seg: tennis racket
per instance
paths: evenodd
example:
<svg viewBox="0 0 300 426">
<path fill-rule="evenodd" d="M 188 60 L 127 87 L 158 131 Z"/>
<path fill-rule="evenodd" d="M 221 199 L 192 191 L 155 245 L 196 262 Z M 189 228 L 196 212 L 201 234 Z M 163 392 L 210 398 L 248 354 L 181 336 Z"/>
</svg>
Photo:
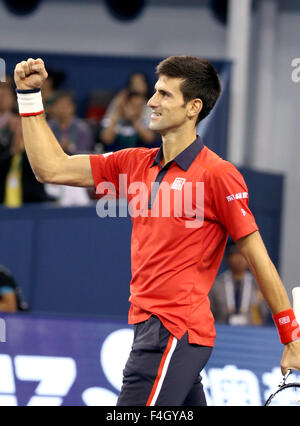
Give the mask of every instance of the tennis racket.
<svg viewBox="0 0 300 426">
<path fill-rule="evenodd" d="M 294 382 L 286 383 L 287 378 L 289 377 L 292 372 L 290 369 L 287 373 L 283 378 L 275 392 L 271 394 L 265 403 L 264 406 L 300 406 L 300 383 Z"/>
<path fill-rule="evenodd" d="M 263 406 L 300 406 L 300 383 L 295 382 L 287 383 L 286 382 L 293 370 L 288 370 L 287 374 L 283 378 L 278 387 L 273 394 L 271 394 Z M 300 319 L 300 287 L 295 287 L 292 292 L 293 298 L 293 306 L 296 318 L 299 323 Z"/>
</svg>

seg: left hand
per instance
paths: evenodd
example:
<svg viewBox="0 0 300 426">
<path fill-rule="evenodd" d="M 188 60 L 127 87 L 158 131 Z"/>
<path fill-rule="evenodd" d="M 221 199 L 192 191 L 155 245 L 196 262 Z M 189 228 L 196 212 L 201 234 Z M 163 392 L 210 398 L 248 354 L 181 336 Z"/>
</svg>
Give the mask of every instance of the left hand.
<svg viewBox="0 0 300 426">
<path fill-rule="evenodd" d="M 281 370 L 283 375 L 285 375 L 289 369 L 291 369 L 300 370 L 300 339 L 294 341 L 287 344 L 285 344 L 284 350 L 281 362 Z"/>
</svg>

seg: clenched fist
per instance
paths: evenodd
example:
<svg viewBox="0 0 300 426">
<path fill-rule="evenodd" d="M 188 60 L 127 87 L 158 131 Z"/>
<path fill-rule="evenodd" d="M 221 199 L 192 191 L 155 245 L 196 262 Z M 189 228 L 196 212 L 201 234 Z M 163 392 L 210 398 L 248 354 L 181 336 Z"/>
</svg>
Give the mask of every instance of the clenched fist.
<svg viewBox="0 0 300 426">
<path fill-rule="evenodd" d="M 48 76 L 47 72 L 45 68 L 44 62 L 41 58 L 35 59 L 29 58 L 27 61 L 23 61 L 17 64 L 14 71 L 14 76 L 15 82 L 17 89 L 22 90 L 26 90 L 39 89 Z"/>
</svg>

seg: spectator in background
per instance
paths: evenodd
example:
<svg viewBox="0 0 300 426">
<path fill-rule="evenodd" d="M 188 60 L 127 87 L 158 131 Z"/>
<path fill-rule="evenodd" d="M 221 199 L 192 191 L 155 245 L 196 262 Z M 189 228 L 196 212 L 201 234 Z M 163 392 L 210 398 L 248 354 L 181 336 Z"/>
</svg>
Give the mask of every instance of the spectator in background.
<svg viewBox="0 0 300 426">
<path fill-rule="evenodd" d="M 102 122 L 102 128 L 100 132 L 100 139 L 105 146 L 106 150 L 113 151 L 130 147 L 136 147 L 140 145 L 151 145 L 156 139 L 155 133 L 148 128 L 148 123 L 145 118 L 144 110 L 146 99 L 145 95 L 138 92 L 126 92 L 126 96 L 119 96 L 115 103 L 111 113 L 104 118 Z"/>
<path fill-rule="evenodd" d="M 14 94 L 15 94 L 15 86 L 13 78 L 10 74 L 6 74 L 4 85 L 8 86 L 12 91 L 14 96 L 14 100 L 13 111 L 15 114 L 18 114 L 18 111 L 17 100 Z"/>
<path fill-rule="evenodd" d="M 4 266 L 0 265 L 0 312 L 7 312 L 28 311 L 28 305 L 23 299 L 21 291 L 14 278 L 10 272 Z"/>
<path fill-rule="evenodd" d="M 16 102 L 14 93 L 12 87 L 9 82 L 5 83 L 0 83 L 0 157 L 6 153 L 11 142 L 15 127 L 18 116 L 14 112 L 15 101 Z"/>
<path fill-rule="evenodd" d="M 20 117 L 16 117 L 14 124 L 14 128 L 9 135 L 5 149 L 1 149 L 0 160 L 0 204 L 4 204 L 7 207 L 19 207 L 25 203 L 49 201 L 54 201 L 55 198 L 46 194 L 45 190 L 45 186 L 37 181 L 33 173 L 25 151 L 22 133 Z"/>
<path fill-rule="evenodd" d="M 10 80 L 8 80 L 4 83 L 0 83 L 0 203 L 4 202 L 18 207 L 22 203 L 20 175 L 20 156 L 18 146 L 20 143 L 20 134 L 18 131 L 20 120 L 18 116 L 14 113 L 15 97 Z M 9 178 L 9 174 L 10 168 L 14 170 L 15 179 L 13 180 Z M 13 160 L 14 154 L 17 157 Z M 12 174 L 10 178 L 14 178 Z"/>
<path fill-rule="evenodd" d="M 24 203 L 28 202 L 51 201 L 54 199 L 47 196 L 44 190 L 44 186 L 37 181 L 29 164 L 24 148 L 21 126 L 21 120 L 19 116 L 15 114 L 14 110 L 16 99 L 15 94 L 9 77 L 6 83 L 0 83 L 0 204 L 4 204 L 8 207 L 18 207 Z"/>
<path fill-rule="evenodd" d="M 262 295 L 258 290 L 255 280 L 251 273 L 249 272 L 247 263 L 237 246 L 233 243 L 229 243 L 226 249 L 225 256 L 229 269 L 224 272 L 217 277 L 209 295 L 211 305 L 211 309 L 215 319 L 216 323 L 224 323 L 234 325 L 259 325 L 266 322 L 268 314 L 268 309 Z"/>
<path fill-rule="evenodd" d="M 93 151 L 94 145 L 93 135 L 89 126 L 84 120 L 76 116 L 76 106 L 74 97 L 70 92 L 62 91 L 56 93 L 55 98 L 53 101 L 51 109 L 51 118 L 49 121 L 49 125 L 65 152 L 69 154 L 89 153 Z"/>
<path fill-rule="evenodd" d="M 80 154 L 93 152 L 94 146 L 94 139 L 92 131 L 88 123 L 83 119 L 76 116 L 76 108 L 75 99 L 72 93 L 68 91 L 58 91 L 54 96 L 51 108 L 51 118 L 48 123 L 63 149 L 68 154 Z M 86 205 L 90 204 L 91 200 L 88 190 L 85 188 L 79 188 L 68 186 L 60 186 L 53 184 L 45 184 L 45 190 L 48 195 L 55 198 L 58 204 L 65 206 Z"/>
<path fill-rule="evenodd" d="M 52 105 L 55 98 L 56 91 L 58 90 L 65 79 L 65 72 L 63 71 L 57 71 L 50 69 L 48 69 L 48 77 L 45 83 L 46 83 L 42 88 L 42 94 L 44 107 L 47 115 L 47 119 L 50 120 L 52 117 Z"/>
<path fill-rule="evenodd" d="M 145 73 L 139 72 L 135 72 L 129 76 L 127 83 L 125 88 L 118 93 L 112 100 L 108 106 L 106 114 L 104 118 L 110 117 L 118 106 L 126 101 L 126 98 L 129 92 L 134 92 L 142 94 L 145 98 L 145 102 L 144 104 L 142 117 L 145 122 L 150 122 L 151 109 L 147 106 L 147 102 L 151 95 L 152 95 L 150 85 L 148 78 Z"/>
<path fill-rule="evenodd" d="M 10 274 L 4 267 L 0 266 L 0 312 L 17 312 L 17 297 L 15 291 L 15 283 L 13 278 Z"/>
</svg>

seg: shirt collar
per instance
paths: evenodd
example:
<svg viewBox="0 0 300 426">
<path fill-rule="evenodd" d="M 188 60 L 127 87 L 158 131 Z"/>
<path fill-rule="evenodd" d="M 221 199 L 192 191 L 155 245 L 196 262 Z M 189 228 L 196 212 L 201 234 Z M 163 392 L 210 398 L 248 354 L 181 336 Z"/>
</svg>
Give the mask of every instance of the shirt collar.
<svg viewBox="0 0 300 426">
<path fill-rule="evenodd" d="M 181 152 L 171 161 L 175 161 L 177 165 L 183 169 L 183 170 L 187 171 L 190 166 L 200 152 L 204 146 L 201 137 L 197 135 L 197 137 L 194 142 Z M 160 165 L 161 162 L 163 158 L 163 145 L 161 145 L 157 153 L 151 166 L 149 167 L 153 167 L 155 165 Z"/>
</svg>

